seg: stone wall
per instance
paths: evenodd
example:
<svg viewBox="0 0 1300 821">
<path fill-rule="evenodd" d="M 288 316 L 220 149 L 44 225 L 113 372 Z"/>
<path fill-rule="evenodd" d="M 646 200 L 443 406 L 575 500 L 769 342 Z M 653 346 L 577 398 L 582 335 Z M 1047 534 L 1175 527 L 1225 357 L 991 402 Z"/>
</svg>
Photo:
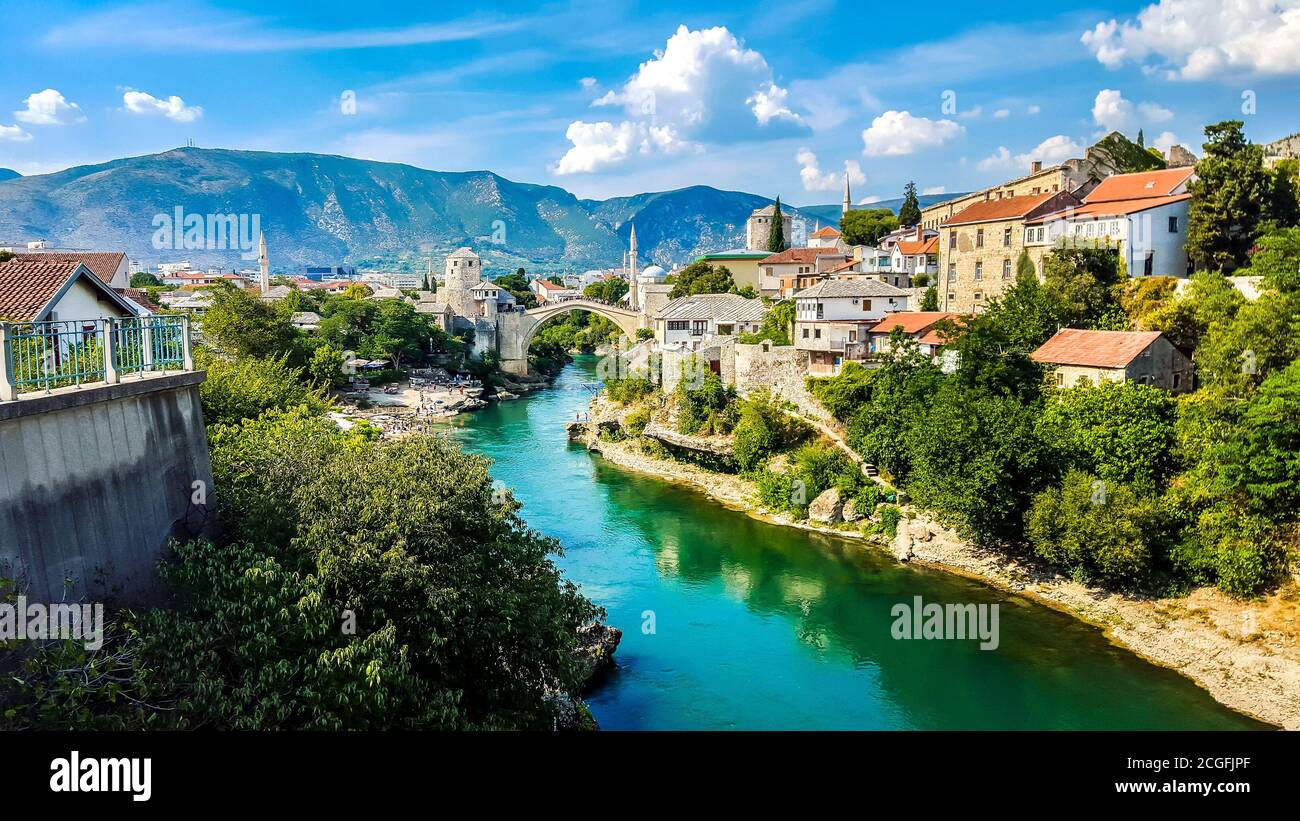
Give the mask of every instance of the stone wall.
<svg viewBox="0 0 1300 821">
<path fill-rule="evenodd" d="M 807 354 L 791 346 L 774 346 L 769 343 L 752 344 L 736 344 L 734 361 L 735 385 L 740 395 L 746 395 L 755 389 L 765 388 L 777 396 L 793 403 L 806 415 L 816 419 L 829 420 L 831 415 L 806 391 Z"/>
<path fill-rule="evenodd" d="M 93 601 L 131 605 L 155 604 L 160 594 L 156 569 L 169 537 L 187 539 L 210 533 L 216 509 L 205 429 L 197 390 L 205 374 L 192 372 L 141 379 L 128 377 L 120 384 L 60 390 L 0 404 L 0 577 L 15 579 L 32 602 Z M 196 504 L 196 482 L 200 482 L 205 504 Z"/>
</svg>

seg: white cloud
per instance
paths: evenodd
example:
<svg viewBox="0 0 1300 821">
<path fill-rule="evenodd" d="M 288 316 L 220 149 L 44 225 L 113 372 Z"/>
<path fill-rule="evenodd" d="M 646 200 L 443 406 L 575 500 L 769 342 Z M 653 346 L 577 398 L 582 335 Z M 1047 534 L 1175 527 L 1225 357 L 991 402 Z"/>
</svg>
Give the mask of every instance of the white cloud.
<svg viewBox="0 0 1300 821">
<path fill-rule="evenodd" d="M 1027 113 L 1031 115 L 1038 115 L 1041 111 L 1041 107 L 1036 104 L 1030 104 L 1027 109 Z"/>
<path fill-rule="evenodd" d="M 1176 135 L 1170 131 L 1164 131 L 1149 144 L 1162 152 L 1167 155 L 1170 148 L 1174 145 L 1181 144 Z"/>
<path fill-rule="evenodd" d="M 919 150 L 938 147 L 962 134 L 965 128 L 952 120 L 933 120 L 923 117 L 917 117 L 906 111 L 889 110 L 876 117 L 869 128 L 863 130 L 864 154 L 868 156 L 898 156 L 909 155 Z"/>
<path fill-rule="evenodd" d="M 1097 93 L 1092 111 L 1094 122 L 1105 131 L 1123 131 L 1137 124 L 1154 124 L 1168 121 L 1174 116 L 1172 111 L 1154 102 L 1142 102 L 1136 105 L 1124 98 L 1120 90 L 1104 89 Z"/>
<path fill-rule="evenodd" d="M 82 122 L 86 120 L 77 104 L 67 101 L 62 94 L 54 89 L 48 88 L 43 91 L 31 94 L 24 101 L 25 109 L 14 112 L 15 117 L 20 121 L 35 125 L 63 125 Z"/>
<path fill-rule="evenodd" d="M 573 144 L 552 170 L 558 175 L 590 173 L 619 165 L 637 154 L 649 154 L 655 152 L 670 153 L 685 147 L 670 128 L 649 126 L 645 124 L 624 121 L 616 125 L 610 122 L 589 122 L 575 121 L 567 128 L 565 137 Z"/>
<path fill-rule="evenodd" d="M 1141 102 L 1138 106 L 1139 115 L 1144 122 L 1153 123 L 1160 123 L 1170 120 L 1174 116 L 1172 111 L 1158 104 L 1150 102 Z"/>
<path fill-rule="evenodd" d="M 573 144 L 553 170 L 558 174 L 586 173 L 619 165 L 636 156 L 676 151 L 709 143 L 721 144 L 784 137 L 808 132 L 807 126 L 793 108 L 788 90 L 776 84 L 772 69 L 760 53 L 746 48 L 725 26 L 692 31 L 683 25 L 619 88 L 607 92 L 591 104 L 598 107 L 621 107 L 626 117 L 622 122 L 574 122 L 565 134 Z"/>
<path fill-rule="evenodd" d="M 854 160 L 845 161 L 844 172 L 820 171 L 817 155 L 807 148 L 801 148 L 796 155 L 796 162 L 801 166 L 800 173 L 801 180 L 806 191 L 837 191 L 842 189 L 846 175 L 852 185 L 865 185 L 866 179 L 859 163 Z"/>
<path fill-rule="evenodd" d="M 974 119 L 980 117 L 983 112 L 983 107 L 978 105 L 973 108 L 959 113 L 958 117 L 965 119 Z"/>
<path fill-rule="evenodd" d="M 941 195 L 946 193 L 946 186 L 932 186 L 923 188 L 920 193 L 924 195 Z"/>
<path fill-rule="evenodd" d="M 1002 108 L 997 110 L 992 114 L 995 119 L 1004 119 L 1010 116 L 1010 110 L 1006 108 Z"/>
<path fill-rule="evenodd" d="M 654 58 L 643 63 L 619 91 L 611 91 L 593 104 L 598 106 L 621 105 L 630 119 L 654 119 L 657 123 L 671 126 L 687 140 L 732 141 L 756 136 L 776 122 L 798 123 L 799 118 L 788 108 L 788 92 L 774 83 L 772 70 L 761 54 L 745 47 L 725 26 L 693 31 L 684 26 L 680 26 Z"/>
<path fill-rule="evenodd" d="M 878 195 L 869 195 L 858 200 L 857 204 L 862 205 L 867 205 L 880 202 L 883 198 Z"/>
<path fill-rule="evenodd" d="M 1143 9 L 1135 19 L 1102 21 L 1080 38 L 1102 64 L 1113 69 L 1131 61 L 1162 71 L 1171 79 L 1200 80 L 1228 74 L 1287 75 L 1300 73 L 1300 0 L 1162 0 Z"/>
<path fill-rule="evenodd" d="M 584 77 L 579 80 L 579 82 L 582 88 L 587 89 L 593 89 L 598 83 L 597 79 L 593 77 Z"/>
<path fill-rule="evenodd" d="M 0 124 L 0 142 L 6 141 L 13 142 L 23 142 L 32 140 L 32 136 L 17 125 L 6 126 Z"/>
<path fill-rule="evenodd" d="M 173 95 L 164 100 L 142 91 L 127 89 L 123 95 L 123 103 L 126 110 L 134 114 L 149 115 L 161 115 L 176 122 L 189 123 L 201 118 L 204 110 L 198 106 L 187 106 L 181 97 Z"/>
<path fill-rule="evenodd" d="M 1046 166 L 1058 164 L 1068 159 L 1082 156 L 1085 148 L 1067 135 L 1056 135 L 1045 140 L 1029 152 L 1013 155 L 1007 147 L 1001 145 L 994 154 L 978 162 L 977 167 L 981 172 L 1018 170 L 1028 173 L 1032 162 L 1040 161 Z"/>
</svg>

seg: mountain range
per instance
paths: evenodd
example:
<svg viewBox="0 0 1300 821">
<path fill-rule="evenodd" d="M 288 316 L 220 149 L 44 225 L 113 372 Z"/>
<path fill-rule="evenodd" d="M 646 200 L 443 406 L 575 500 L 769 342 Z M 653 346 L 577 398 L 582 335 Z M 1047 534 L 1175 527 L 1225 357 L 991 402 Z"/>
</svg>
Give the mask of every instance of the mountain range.
<svg viewBox="0 0 1300 821">
<path fill-rule="evenodd" d="M 485 257 L 488 270 L 573 270 L 620 265 L 633 223 L 637 230 L 639 259 L 672 268 L 706 252 L 743 247 L 745 222 L 752 210 L 772 203 L 767 197 L 701 186 L 601 200 L 579 199 L 561 187 L 515 182 L 488 171 L 440 172 L 405 165 L 318 154 L 187 148 L 0 181 L 0 241 L 48 240 L 58 248 L 119 249 L 145 265 L 187 259 L 197 267 L 249 268 L 254 256 L 235 249 L 160 247 L 154 232 L 173 221 L 179 207 L 184 215 L 257 215 L 274 271 L 292 273 L 306 266 L 349 264 L 363 268 L 420 271 L 459 246 L 469 245 Z M 811 223 L 832 224 L 839 218 L 838 205 L 787 210 Z"/>
<path fill-rule="evenodd" d="M 3 181 L 20 177 L 21 176 L 18 172 L 11 169 L 0 167 L 0 181 Z"/>
</svg>

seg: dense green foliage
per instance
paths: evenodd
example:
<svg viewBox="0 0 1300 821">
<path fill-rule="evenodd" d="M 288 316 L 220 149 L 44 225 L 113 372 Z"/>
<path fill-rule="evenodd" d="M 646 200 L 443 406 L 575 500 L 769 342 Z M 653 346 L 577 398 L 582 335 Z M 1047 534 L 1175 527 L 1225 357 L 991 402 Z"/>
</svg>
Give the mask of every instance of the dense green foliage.
<svg viewBox="0 0 1300 821">
<path fill-rule="evenodd" d="M 737 465 L 742 473 L 750 473 L 761 469 L 773 455 L 793 448 L 808 436 L 807 428 L 784 412 L 779 401 L 766 391 L 756 391 L 740 404 L 739 417 L 734 429 L 734 454 Z"/>
<path fill-rule="evenodd" d="M 732 293 L 736 292 L 736 286 L 730 271 L 725 265 L 714 265 L 702 260 L 697 260 L 674 275 L 669 282 L 673 287 L 669 294 L 670 300 L 685 296 L 699 294 Z"/>
<path fill-rule="evenodd" d="M 920 223 L 922 217 L 915 182 L 909 181 L 906 185 L 904 191 L 904 199 L 898 214 L 898 224 L 903 227 L 912 227 Z"/>
<path fill-rule="evenodd" d="M 684 383 L 677 389 L 677 430 L 681 433 L 691 435 L 717 435 L 730 433 L 736 424 L 738 417 L 735 387 L 723 385 L 720 375 L 706 369 L 698 387 Z"/>
<path fill-rule="evenodd" d="M 875 246 L 881 237 L 897 229 L 901 220 L 888 209 L 854 209 L 842 215 L 840 225 L 842 240 L 849 245 L 866 245 Z"/>
<path fill-rule="evenodd" d="M 781 203 L 779 195 L 774 202 L 772 222 L 769 229 L 769 235 L 767 239 L 767 250 L 772 253 L 778 253 L 785 250 L 788 246 L 788 238 L 784 236 L 784 223 Z"/>
<path fill-rule="evenodd" d="M 743 344 L 757 344 L 766 340 L 775 345 L 783 346 L 792 344 L 791 336 L 795 317 L 795 304 L 792 299 L 774 303 L 764 316 L 757 332 L 740 334 L 737 341 Z"/>
</svg>

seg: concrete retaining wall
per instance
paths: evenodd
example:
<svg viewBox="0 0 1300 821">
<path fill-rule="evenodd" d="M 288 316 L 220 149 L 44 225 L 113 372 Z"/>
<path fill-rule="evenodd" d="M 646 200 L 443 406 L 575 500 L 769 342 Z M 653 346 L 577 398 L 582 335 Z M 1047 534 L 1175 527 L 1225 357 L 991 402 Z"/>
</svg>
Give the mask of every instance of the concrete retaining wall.
<svg viewBox="0 0 1300 821">
<path fill-rule="evenodd" d="M 103 601 L 113 604 L 142 605 L 157 602 L 160 592 L 155 568 L 169 537 L 187 539 L 207 534 L 216 517 L 211 471 L 198 389 L 205 373 L 193 372 L 139 379 L 128 377 L 122 384 L 68 389 L 0 404 L 0 576 L 14 579 L 32 602 Z M 202 482 L 207 504 L 194 504 L 195 482 Z"/>
</svg>

